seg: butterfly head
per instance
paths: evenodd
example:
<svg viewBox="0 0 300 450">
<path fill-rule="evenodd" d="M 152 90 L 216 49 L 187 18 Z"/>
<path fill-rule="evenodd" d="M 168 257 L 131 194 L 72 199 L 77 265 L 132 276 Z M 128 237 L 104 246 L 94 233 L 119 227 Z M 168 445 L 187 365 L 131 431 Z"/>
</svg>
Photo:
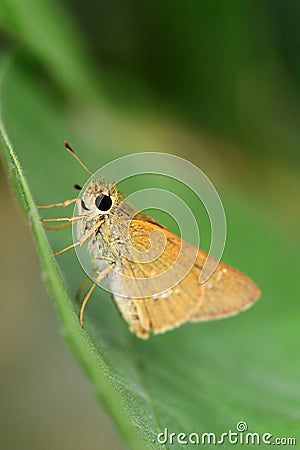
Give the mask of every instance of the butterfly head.
<svg viewBox="0 0 300 450">
<path fill-rule="evenodd" d="M 92 179 L 86 187 L 83 192 L 81 198 L 81 206 L 83 215 L 96 216 L 102 216 L 109 215 L 113 210 L 117 208 L 122 201 L 122 196 L 117 190 L 115 185 L 107 182 L 103 180 Z"/>
</svg>

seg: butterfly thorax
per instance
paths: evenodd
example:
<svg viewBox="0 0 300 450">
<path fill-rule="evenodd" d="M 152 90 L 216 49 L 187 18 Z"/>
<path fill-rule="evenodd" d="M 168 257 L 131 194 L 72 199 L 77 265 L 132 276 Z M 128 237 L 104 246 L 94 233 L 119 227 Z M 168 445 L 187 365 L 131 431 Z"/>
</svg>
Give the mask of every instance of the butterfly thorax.
<svg viewBox="0 0 300 450">
<path fill-rule="evenodd" d="M 83 219 L 79 222 L 79 237 L 81 238 L 90 233 L 91 235 L 88 240 L 88 250 L 94 261 L 95 267 L 99 264 L 101 260 L 121 262 L 122 249 L 128 244 L 129 236 L 128 229 L 131 219 L 137 214 L 137 210 L 131 205 L 123 200 L 123 196 L 119 193 L 114 185 L 101 180 L 92 180 L 83 192 L 81 202 Z M 110 198 L 111 206 L 108 211 L 100 211 L 101 205 L 98 200 L 104 197 Z"/>
</svg>

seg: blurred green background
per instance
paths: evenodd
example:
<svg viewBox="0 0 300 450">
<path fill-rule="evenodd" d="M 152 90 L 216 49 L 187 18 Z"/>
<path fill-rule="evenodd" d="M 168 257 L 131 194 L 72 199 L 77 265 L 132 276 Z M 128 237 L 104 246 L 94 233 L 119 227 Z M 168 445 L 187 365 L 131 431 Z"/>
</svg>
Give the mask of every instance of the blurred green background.
<svg viewBox="0 0 300 450">
<path fill-rule="evenodd" d="M 0 0 L 1 54 L 2 71 L 6 79 L 1 92 L 1 114 L 29 176 L 30 168 L 44 170 L 45 186 L 37 189 L 37 180 L 28 176 L 29 185 L 35 187 L 36 202 L 51 202 L 72 196 L 72 183 L 83 183 L 84 175 L 62 150 L 63 139 L 68 138 L 91 169 L 120 156 L 137 151 L 165 151 L 187 158 L 203 170 L 215 184 L 224 202 L 229 228 L 228 246 L 225 260 L 253 277 L 262 289 L 263 297 L 251 321 L 261 324 L 284 316 L 284 326 L 280 327 L 286 348 L 277 358 L 273 353 L 272 363 L 283 373 L 299 339 L 295 321 L 299 314 L 299 289 L 297 283 L 299 274 L 300 116 L 300 3 L 295 0 L 230 1 L 213 0 L 181 2 L 165 0 L 161 1 L 113 0 L 109 2 L 74 0 L 59 2 L 40 0 Z M 111 422 L 100 411 L 80 370 L 61 342 L 53 308 L 43 286 L 37 256 L 25 220 L 16 208 L 4 173 L 1 169 L 1 319 L 1 439 L 3 449 L 120 449 L 124 447 Z M 259 223 L 261 235 L 251 235 L 255 223 Z M 300 364 L 293 362 L 291 369 L 296 379 Z M 272 285 L 280 286 L 277 299 L 272 294 Z M 293 399 L 299 401 L 299 386 L 293 390 Z M 15 61 L 9 69 L 5 68 L 12 53 Z M 57 248 L 57 237 L 51 236 L 53 246 Z M 47 114 L 41 113 L 43 103 L 47 105 Z M 71 256 L 61 266 L 68 266 Z M 251 325 L 247 329 L 251 340 Z M 52 176 L 57 164 L 57 175 Z"/>
</svg>

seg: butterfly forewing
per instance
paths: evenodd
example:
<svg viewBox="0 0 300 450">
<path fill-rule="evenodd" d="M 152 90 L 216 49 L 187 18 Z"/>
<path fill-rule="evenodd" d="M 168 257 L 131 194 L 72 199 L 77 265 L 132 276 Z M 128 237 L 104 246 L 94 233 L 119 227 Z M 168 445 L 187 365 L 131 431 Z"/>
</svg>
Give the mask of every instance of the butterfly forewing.
<svg viewBox="0 0 300 450">
<path fill-rule="evenodd" d="M 243 310 L 248 308 L 260 295 L 260 291 L 253 281 L 238 270 L 220 262 L 215 271 L 204 284 L 204 299 L 195 314 L 191 317 L 190 321 L 201 321 L 220 318 L 234 315 Z M 196 265 L 201 265 L 207 256 L 205 252 L 199 250 Z"/>
<path fill-rule="evenodd" d="M 126 257 L 122 257 L 116 271 L 109 275 L 109 285 L 122 287 L 123 291 L 118 293 L 114 292 L 114 298 L 124 318 L 128 322 L 130 329 L 140 337 L 148 338 L 149 332 L 161 333 L 188 321 L 197 321 L 213 319 L 233 315 L 251 305 L 259 295 L 259 290 L 251 280 L 238 271 L 224 264 L 220 263 L 211 277 L 203 285 L 199 281 L 201 272 L 207 257 L 206 253 L 183 241 L 177 236 L 143 214 L 141 219 L 135 219 L 131 221 L 128 229 L 131 243 L 134 249 L 146 252 L 151 248 L 159 256 L 150 261 L 142 262 L 131 257 L 129 249 Z M 161 245 L 163 240 L 153 239 L 152 232 L 159 232 L 164 234 L 165 245 L 162 252 Z M 159 283 L 161 275 L 169 271 L 170 275 L 163 280 L 168 284 L 167 288 L 161 289 L 164 283 Z M 128 284 L 124 278 L 124 273 L 128 279 Z"/>
</svg>

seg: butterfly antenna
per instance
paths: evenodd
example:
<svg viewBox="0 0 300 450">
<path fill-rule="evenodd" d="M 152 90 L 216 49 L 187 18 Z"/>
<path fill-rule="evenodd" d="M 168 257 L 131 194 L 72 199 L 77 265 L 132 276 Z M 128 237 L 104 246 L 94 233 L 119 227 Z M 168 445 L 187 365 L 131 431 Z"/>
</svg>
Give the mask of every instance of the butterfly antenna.
<svg viewBox="0 0 300 450">
<path fill-rule="evenodd" d="M 80 159 L 78 156 L 70 146 L 66 140 L 64 142 L 65 149 L 66 148 L 69 152 L 77 161 L 83 168 L 85 171 L 91 175 L 93 175 L 93 174 Z"/>
</svg>

